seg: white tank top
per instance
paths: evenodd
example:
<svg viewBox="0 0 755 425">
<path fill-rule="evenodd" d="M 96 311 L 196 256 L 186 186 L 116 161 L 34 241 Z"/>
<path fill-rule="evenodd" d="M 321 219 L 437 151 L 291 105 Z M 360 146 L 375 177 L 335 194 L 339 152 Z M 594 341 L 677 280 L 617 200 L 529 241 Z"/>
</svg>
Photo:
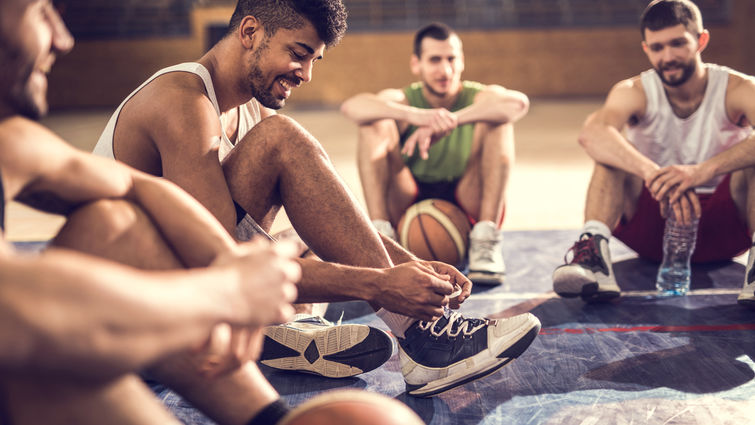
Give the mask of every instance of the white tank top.
<svg viewBox="0 0 755 425">
<path fill-rule="evenodd" d="M 707 64 L 708 80 L 702 103 L 694 113 L 685 119 L 675 115 L 668 100 L 662 82 L 654 69 L 641 73 L 641 80 L 646 97 L 646 111 L 637 124 L 627 127 L 627 138 L 641 153 L 662 167 L 679 164 L 698 164 L 728 149 L 748 137 L 753 132 L 750 127 L 744 128 L 732 123 L 726 112 L 725 102 L 727 85 L 731 69 L 713 64 Z M 724 177 L 719 176 L 697 188 L 698 192 L 712 192 Z"/>
<path fill-rule="evenodd" d="M 116 124 L 121 111 L 124 105 L 137 93 L 144 87 L 158 77 L 171 72 L 187 72 L 197 75 L 203 80 L 207 94 L 221 122 L 221 128 L 225 128 L 224 115 L 221 114 L 210 74 L 203 65 L 193 62 L 188 62 L 162 69 L 150 77 L 128 96 L 119 106 L 111 117 L 99 139 L 93 151 L 94 154 L 114 159 L 113 141 Z M 261 120 L 259 105 L 254 100 L 238 107 L 238 125 L 237 140 L 241 139 L 255 125 Z M 223 130 L 219 150 L 219 160 L 222 160 L 233 149 L 234 145 Z"/>
<path fill-rule="evenodd" d="M 158 71 L 143 83 L 122 102 L 111 117 L 97 143 L 93 151 L 94 154 L 114 159 L 113 142 L 115 127 L 120 113 L 124 105 L 138 92 L 157 77 L 170 72 L 188 72 L 197 75 L 203 80 L 208 97 L 211 101 L 221 123 L 221 128 L 225 129 L 224 117 L 221 113 L 210 74 L 204 66 L 198 63 L 191 62 L 175 65 Z M 242 139 L 250 129 L 261 120 L 259 106 L 254 100 L 238 107 L 238 123 L 237 140 Z M 236 226 L 236 238 L 240 240 L 249 240 L 256 234 L 262 234 L 272 239 L 254 220 L 250 215 L 246 214 Z M 224 130 L 222 132 L 219 149 L 219 162 L 236 146 L 228 138 Z"/>
</svg>

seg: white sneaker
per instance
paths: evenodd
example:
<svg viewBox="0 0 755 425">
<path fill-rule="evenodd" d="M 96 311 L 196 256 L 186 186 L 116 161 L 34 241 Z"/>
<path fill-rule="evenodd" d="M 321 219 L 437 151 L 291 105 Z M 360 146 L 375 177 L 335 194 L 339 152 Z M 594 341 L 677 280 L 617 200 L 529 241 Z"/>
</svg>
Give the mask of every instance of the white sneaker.
<svg viewBox="0 0 755 425">
<path fill-rule="evenodd" d="M 489 221 L 483 221 L 476 223 L 469 235 L 470 240 L 469 251 L 469 271 L 468 278 L 476 284 L 487 285 L 499 285 L 503 283 L 505 268 L 503 257 L 503 232 L 497 228 L 493 222 Z"/>
<path fill-rule="evenodd" d="M 305 372 L 333 378 L 350 377 L 372 370 L 382 365 L 391 357 L 393 350 L 393 343 L 390 337 L 385 331 L 365 325 L 355 324 L 334 324 L 321 317 L 308 316 L 286 324 L 266 327 L 263 349 L 260 358 L 262 364 L 278 369 Z"/>
<path fill-rule="evenodd" d="M 433 322 L 416 321 L 405 333 L 405 338 L 398 338 L 399 346 L 399 359 L 407 390 L 410 395 L 421 397 L 429 397 L 491 374 L 521 355 L 531 344 L 538 334 L 541 326 L 539 321 L 533 314 L 525 313 L 510 318 L 494 320 L 465 318 L 456 312 L 452 312 L 448 317 L 444 316 Z"/>
<path fill-rule="evenodd" d="M 375 219 L 371 221 L 373 225 L 377 230 L 377 231 L 387 237 L 397 241 L 396 233 L 390 222 L 386 220 L 380 219 Z"/>
<path fill-rule="evenodd" d="M 553 276 L 553 287 L 555 292 L 562 297 L 580 297 L 587 302 L 611 300 L 620 296 L 620 289 L 617 284 L 613 271 L 607 239 L 603 236 L 584 233 L 580 238 L 567 252 L 564 264 L 555 269 Z M 573 256 L 568 260 L 569 252 Z"/>
<path fill-rule="evenodd" d="M 738 297 L 737 302 L 741 305 L 752 308 L 755 308 L 755 267 L 753 267 L 755 260 L 755 245 L 750 249 L 747 266 L 745 272 L 744 285 Z"/>
</svg>

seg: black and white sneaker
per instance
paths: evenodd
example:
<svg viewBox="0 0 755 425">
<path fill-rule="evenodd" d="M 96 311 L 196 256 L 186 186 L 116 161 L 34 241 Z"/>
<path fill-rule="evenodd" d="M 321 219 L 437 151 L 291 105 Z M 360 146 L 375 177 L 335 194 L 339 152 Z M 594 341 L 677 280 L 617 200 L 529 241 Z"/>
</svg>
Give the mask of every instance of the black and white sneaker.
<svg viewBox="0 0 755 425">
<path fill-rule="evenodd" d="M 587 233 L 583 233 L 580 238 L 570 249 L 564 259 L 566 264 L 560 266 L 553 272 L 553 287 L 555 292 L 562 297 L 574 297 L 581 296 L 584 301 L 607 301 L 620 296 L 620 289 L 617 284 L 613 272 L 608 245 L 608 239 L 600 235 L 594 235 Z M 569 253 L 573 254 L 572 259 L 568 260 Z"/>
<path fill-rule="evenodd" d="M 393 341 L 385 331 L 365 325 L 355 324 L 334 324 L 321 317 L 311 316 L 281 325 L 266 327 L 263 349 L 260 358 L 261 363 L 276 369 L 306 372 L 332 378 L 350 377 L 373 370 L 386 362 L 393 354 Z"/>
<path fill-rule="evenodd" d="M 748 262 L 746 268 L 743 287 L 736 301 L 741 305 L 751 308 L 755 308 L 755 267 L 753 267 L 755 260 L 755 246 L 754 244 L 750 251 L 748 257 Z"/>
<path fill-rule="evenodd" d="M 454 311 L 449 317 L 444 316 L 433 322 L 416 321 L 405 333 L 405 338 L 399 338 L 399 358 L 408 393 L 413 396 L 426 397 L 435 395 L 493 373 L 519 356 L 530 346 L 540 330 L 540 322 L 534 315 L 527 313 L 504 319 L 495 320 L 481 319 L 467 319 Z"/>
</svg>

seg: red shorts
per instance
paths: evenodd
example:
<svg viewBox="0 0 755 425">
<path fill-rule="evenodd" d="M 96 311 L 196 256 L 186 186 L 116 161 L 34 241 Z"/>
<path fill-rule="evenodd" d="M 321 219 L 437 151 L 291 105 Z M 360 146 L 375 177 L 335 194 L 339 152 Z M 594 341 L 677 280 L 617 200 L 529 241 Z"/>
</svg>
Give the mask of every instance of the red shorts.
<svg viewBox="0 0 755 425">
<path fill-rule="evenodd" d="M 417 191 L 414 200 L 412 204 L 419 202 L 423 200 L 432 198 L 445 200 L 457 206 L 466 214 L 471 226 L 475 225 L 477 221 L 461 204 L 458 199 L 457 188 L 459 180 L 447 182 L 442 182 L 428 183 L 415 180 Z M 498 222 L 497 225 L 501 226 L 503 222 L 505 214 L 505 205 Z"/>
<path fill-rule="evenodd" d="M 739 214 L 730 193 L 730 175 L 727 175 L 712 194 L 698 194 L 702 212 L 699 223 L 696 245 L 691 262 L 701 263 L 728 260 L 745 252 L 752 244 L 748 227 Z M 656 261 L 662 261 L 662 243 L 665 221 L 661 216 L 659 203 L 653 198 L 647 189 L 643 187 L 634 216 L 628 222 L 623 218 L 612 234 L 635 251 L 641 257 Z"/>
</svg>

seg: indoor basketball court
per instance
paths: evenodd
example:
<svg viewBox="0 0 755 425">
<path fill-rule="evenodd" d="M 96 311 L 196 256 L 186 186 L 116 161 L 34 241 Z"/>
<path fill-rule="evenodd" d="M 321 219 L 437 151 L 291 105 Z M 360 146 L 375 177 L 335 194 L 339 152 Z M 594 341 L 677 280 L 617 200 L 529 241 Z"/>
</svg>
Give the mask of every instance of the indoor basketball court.
<svg viewBox="0 0 755 425">
<path fill-rule="evenodd" d="M 380 368 L 352 378 L 336 379 L 279 371 L 259 365 L 279 394 L 295 406 L 325 391 L 352 388 L 381 393 L 405 403 L 430 425 L 514 424 L 755 424 L 755 312 L 735 303 L 744 280 L 746 255 L 727 262 L 693 266 L 691 291 L 684 297 L 658 297 L 654 288 L 658 264 L 641 259 L 615 238 L 609 244 L 622 297 L 613 303 L 595 304 L 559 297 L 553 292 L 551 274 L 579 235 L 592 163 L 575 141 L 586 116 L 599 107 L 610 83 L 644 70 L 637 31 L 629 22 L 615 28 L 559 25 L 557 36 L 534 24 L 492 36 L 507 58 L 522 57 L 518 65 L 496 63 L 487 52 L 486 34 L 496 23 L 486 22 L 484 28 L 460 30 L 468 59 L 466 77 L 500 83 L 531 95 L 530 113 L 515 126 L 517 158 L 508 187 L 504 235 L 505 282 L 500 286 L 477 286 L 460 311 L 467 316 L 503 318 L 530 311 L 543 323 L 539 335 L 522 356 L 491 375 L 430 398 L 416 398 L 406 394 L 396 346 L 390 360 Z M 356 126 L 338 111 L 339 102 L 348 94 L 399 85 L 407 79 L 409 30 L 363 28 L 344 40 L 346 54 L 333 49 L 334 66 L 327 57 L 315 72 L 311 88 L 302 88 L 302 97 L 282 110 L 305 127 L 320 141 L 349 188 L 363 202 L 356 162 Z M 76 60 L 92 64 L 107 56 L 108 43 L 89 34 L 69 57 L 60 59 L 62 71 L 52 79 L 53 112 L 41 122 L 79 148 L 91 151 L 115 106 L 109 104 L 161 66 L 152 57 L 130 78 L 114 77 L 113 94 L 87 93 L 78 98 L 74 89 L 60 86 L 74 74 Z M 750 74 L 755 73 L 755 61 L 725 50 L 753 39 L 755 30 L 748 28 L 755 11 L 749 0 L 698 1 L 710 9 L 721 8 L 710 26 L 722 33 L 720 44 L 710 46 L 705 60 L 723 63 Z M 37 213 L 14 202 L 7 212 L 6 236 L 22 251 L 40 250 L 62 224 L 62 217 Z M 380 40 L 403 49 L 390 65 L 401 70 L 392 74 L 376 67 L 364 72 L 348 62 L 348 54 L 379 45 Z M 325 318 L 388 329 L 365 302 L 331 303 Z M 575 46 L 577 54 L 563 51 L 545 63 L 564 65 L 553 76 L 531 62 L 586 35 L 601 48 L 621 56 L 611 59 L 592 51 L 597 46 Z M 157 386 L 157 394 L 186 424 L 213 424 L 173 392 Z M 204 1 L 204 15 L 191 23 L 213 29 L 228 11 L 228 1 Z M 317 83 L 336 72 L 371 73 L 376 81 L 342 81 L 338 84 Z M 584 53 L 593 71 L 607 61 L 604 71 L 584 77 L 567 58 Z M 596 2 L 531 0 L 529 10 L 553 7 L 557 3 L 570 4 L 576 9 Z M 133 39 L 109 41 L 111 49 L 135 50 Z M 522 1 L 487 2 L 510 12 Z M 273 232 L 290 227 L 284 213 L 273 226 Z M 358 14 L 370 1 L 346 1 Z M 170 63 L 195 59 L 189 54 L 182 58 L 162 58 Z M 104 83 L 94 83 L 94 90 L 108 90 Z M 184 45 L 175 54 L 194 51 Z M 524 40 L 520 50 L 513 45 L 515 40 Z M 170 37 L 153 43 L 172 43 Z"/>
</svg>

